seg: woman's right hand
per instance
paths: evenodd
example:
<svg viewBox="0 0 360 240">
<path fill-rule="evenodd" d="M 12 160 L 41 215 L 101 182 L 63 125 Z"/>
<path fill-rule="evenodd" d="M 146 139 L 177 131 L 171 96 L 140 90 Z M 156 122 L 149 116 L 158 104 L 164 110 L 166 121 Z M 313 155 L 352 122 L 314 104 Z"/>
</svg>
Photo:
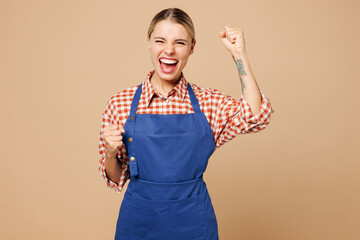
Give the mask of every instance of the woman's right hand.
<svg viewBox="0 0 360 240">
<path fill-rule="evenodd" d="M 104 127 L 103 138 L 104 136 L 106 151 L 108 156 L 113 157 L 115 157 L 118 150 L 121 146 L 123 144 L 122 140 L 123 138 L 121 134 L 121 133 L 125 133 L 124 127 L 122 125 L 112 124 L 114 125 L 109 125 Z"/>
</svg>

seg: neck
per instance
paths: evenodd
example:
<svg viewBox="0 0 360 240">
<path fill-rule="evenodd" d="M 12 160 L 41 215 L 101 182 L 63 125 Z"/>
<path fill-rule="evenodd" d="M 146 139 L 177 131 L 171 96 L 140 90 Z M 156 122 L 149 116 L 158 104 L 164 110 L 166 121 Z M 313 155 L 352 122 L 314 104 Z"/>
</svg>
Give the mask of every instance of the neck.
<svg viewBox="0 0 360 240">
<path fill-rule="evenodd" d="M 158 91 L 162 93 L 168 93 L 176 86 L 179 81 L 181 77 L 181 75 L 173 80 L 164 80 L 159 77 L 155 71 L 154 74 L 151 76 L 150 81 L 154 88 Z"/>
</svg>

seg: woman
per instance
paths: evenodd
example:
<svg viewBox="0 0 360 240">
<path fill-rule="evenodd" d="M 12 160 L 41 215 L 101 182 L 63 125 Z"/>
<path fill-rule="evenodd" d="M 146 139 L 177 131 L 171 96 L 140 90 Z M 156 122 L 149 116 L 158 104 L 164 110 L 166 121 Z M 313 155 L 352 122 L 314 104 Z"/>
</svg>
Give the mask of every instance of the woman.
<svg viewBox="0 0 360 240">
<path fill-rule="evenodd" d="M 154 68 L 142 83 L 124 90 L 112 96 L 103 114 L 99 148 L 100 156 L 99 170 L 108 186 L 120 192 L 128 178 L 130 180 L 121 205 L 116 228 L 115 239 L 140 239 L 173 240 L 218 239 L 218 228 L 214 209 L 202 176 L 206 169 L 208 161 L 214 150 L 241 133 L 257 132 L 265 128 L 269 121 L 273 110 L 269 101 L 260 90 L 251 71 L 245 51 L 244 37 L 241 29 L 226 26 L 224 31 L 219 32 L 219 37 L 230 52 L 238 68 L 242 89 L 242 95 L 239 101 L 215 89 L 203 88 L 193 83 L 187 82 L 182 72 L 196 44 L 194 26 L 189 16 L 183 11 L 177 8 L 168 8 L 158 13 L 153 19 L 148 30 L 147 42 Z"/>
</svg>

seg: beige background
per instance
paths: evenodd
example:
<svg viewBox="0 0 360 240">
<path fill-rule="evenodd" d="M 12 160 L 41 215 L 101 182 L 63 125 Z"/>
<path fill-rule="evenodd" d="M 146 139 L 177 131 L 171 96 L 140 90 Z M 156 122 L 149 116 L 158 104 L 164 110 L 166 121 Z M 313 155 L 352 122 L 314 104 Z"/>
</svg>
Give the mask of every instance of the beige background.
<svg viewBox="0 0 360 240">
<path fill-rule="evenodd" d="M 239 99 L 241 88 L 235 64 L 217 36 L 224 25 L 243 28 L 250 64 L 260 87 L 275 109 L 271 122 L 264 131 L 254 134 L 240 135 L 224 145 L 211 157 L 205 177 L 218 219 L 220 239 L 273 240 L 351 240 L 360 239 L 360 226 L 359 100 L 356 94 L 359 88 L 359 4 L 354 1 L 335 0 L 257 1 L 252 0 L 194 1 L 157 1 L 23 0 L 1 0 L 0 5 L 0 18 L 1 140 L 1 196 L 0 239 L 113 239 L 119 207 L 125 190 L 119 194 L 107 187 L 98 172 L 98 142 L 102 111 L 112 94 L 141 82 L 152 67 L 146 43 L 146 31 L 152 17 L 159 11 L 168 7 L 179 7 L 186 11 L 194 21 L 198 43 L 184 71 L 187 80 L 205 87 L 217 88 Z"/>
</svg>

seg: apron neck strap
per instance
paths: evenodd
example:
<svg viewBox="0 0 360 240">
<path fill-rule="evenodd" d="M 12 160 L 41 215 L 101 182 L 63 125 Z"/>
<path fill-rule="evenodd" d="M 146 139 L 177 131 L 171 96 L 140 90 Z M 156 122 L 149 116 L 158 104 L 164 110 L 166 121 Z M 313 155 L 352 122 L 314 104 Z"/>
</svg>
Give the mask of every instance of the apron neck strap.
<svg viewBox="0 0 360 240">
<path fill-rule="evenodd" d="M 130 116 L 135 116 L 136 114 L 139 101 L 142 91 L 142 83 L 141 83 L 138 88 L 135 94 L 131 105 Z"/>
<path fill-rule="evenodd" d="M 201 110 L 197 99 L 194 93 L 192 87 L 191 89 L 190 83 L 187 83 L 187 89 L 189 93 L 190 98 L 194 112 L 197 113 L 201 113 Z"/>
<path fill-rule="evenodd" d="M 134 96 L 131 106 L 130 112 L 130 116 L 135 116 L 136 114 L 138 105 L 142 91 L 142 82 L 137 89 Z M 190 83 L 187 83 L 187 89 L 189 94 L 193 109 L 195 113 L 201 113 L 201 109 L 200 108 L 199 103 L 191 86 Z"/>
</svg>

